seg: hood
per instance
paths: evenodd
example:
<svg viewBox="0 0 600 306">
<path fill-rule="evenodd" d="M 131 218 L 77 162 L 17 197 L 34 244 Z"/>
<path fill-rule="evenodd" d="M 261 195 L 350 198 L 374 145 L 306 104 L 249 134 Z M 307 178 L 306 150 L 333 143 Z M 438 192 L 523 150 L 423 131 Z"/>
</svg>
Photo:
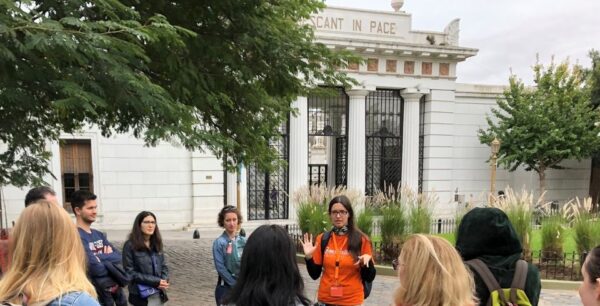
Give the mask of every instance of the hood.
<svg viewBox="0 0 600 306">
<path fill-rule="evenodd" d="M 465 261 L 482 256 L 506 256 L 522 252 L 522 247 L 516 232 L 507 216 L 502 210 L 495 208 L 474 208 L 463 217 L 459 226 L 456 242 L 456 248 Z"/>
</svg>

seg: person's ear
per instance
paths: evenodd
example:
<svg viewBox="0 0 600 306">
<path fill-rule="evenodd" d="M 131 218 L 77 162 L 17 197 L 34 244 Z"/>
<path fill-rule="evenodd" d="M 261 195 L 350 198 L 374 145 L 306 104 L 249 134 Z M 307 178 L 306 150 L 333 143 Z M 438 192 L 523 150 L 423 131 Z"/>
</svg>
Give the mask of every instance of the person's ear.
<svg viewBox="0 0 600 306">
<path fill-rule="evenodd" d="M 600 301 L 600 278 L 596 278 L 595 286 L 596 284 L 595 290 L 596 300 L 599 301 Z"/>
<path fill-rule="evenodd" d="M 79 216 L 81 209 L 82 208 L 76 207 L 73 209 L 73 214 L 74 212 L 75 216 Z"/>
</svg>

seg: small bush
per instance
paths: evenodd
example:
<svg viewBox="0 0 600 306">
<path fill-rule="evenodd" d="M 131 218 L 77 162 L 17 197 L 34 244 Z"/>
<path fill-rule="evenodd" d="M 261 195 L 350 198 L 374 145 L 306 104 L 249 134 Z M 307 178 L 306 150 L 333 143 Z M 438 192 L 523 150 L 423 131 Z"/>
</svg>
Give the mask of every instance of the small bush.
<svg viewBox="0 0 600 306">
<path fill-rule="evenodd" d="M 545 255 L 543 256 L 549 259 L 558 258 L 562 258 L 563 253 L 564 231 L 563 222 L 564 224 L 564 219 L 559 215 L 554 215 L 543 219 L 541 229 L 542 233 L 542 250 Z"/>
<path fill-rule="evenodd" d="M 374 212 L 373 214 L 373 209 L 369 207 L 365 207 L 364 209 L 359 212 L 357 218 L 356 217 L 357 227 L 370 238 L 372 236 L 373 222 Z"/>
</svg>

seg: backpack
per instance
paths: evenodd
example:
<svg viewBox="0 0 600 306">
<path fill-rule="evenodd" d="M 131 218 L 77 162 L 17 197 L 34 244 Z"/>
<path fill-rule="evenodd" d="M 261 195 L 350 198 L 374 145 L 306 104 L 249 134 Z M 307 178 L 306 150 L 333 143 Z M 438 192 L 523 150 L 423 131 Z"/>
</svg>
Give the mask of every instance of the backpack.
<svg viewBox="0 0 600 306">
<path fill-rule="evenodd" d="M 479 259 L 473 259 L 465 262 L 483 279 L 490 293 L 486 306 L 530 306 L 532 305 L 524 291 L 528 267 L 527 262 L 523 260 L 518 260 L 516 264 L 516 270 L 510 288 L 501 288 L 498 282 L 485 263 Z"/>
<path fill-rule="evenodd" d="M 324 233 L 323 234 L 321 241 L 321 256 L 324 261 L 324 255 L 325 249 L 328 244 L 329 240 L 331 236 L 331 232 L 328 231 Z M 362 280 L 364 299 L 366 299 L 369 297 L 372 287 L 373 282 L 371 281 L 365 281 L 363 278 Z M 361 242 L 362 244 L 362 240 L 361 238 Z"/>
</svg>

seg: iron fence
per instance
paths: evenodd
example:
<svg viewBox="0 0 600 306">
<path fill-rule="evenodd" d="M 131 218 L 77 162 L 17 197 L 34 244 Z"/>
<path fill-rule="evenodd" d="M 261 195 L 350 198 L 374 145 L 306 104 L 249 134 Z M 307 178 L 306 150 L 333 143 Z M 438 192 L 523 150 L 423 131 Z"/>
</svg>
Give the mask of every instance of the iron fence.
<svg viewBox="0 0 600 306">
<path fill-rule="evenodd" d="M 540 277 L 543 279 L 578 281 L 582 281 L 581 270 L 581 266 L 585 259 L 586 253 L 581 254 L 577 252 L 561 253 L 534 250 L 523 254 L 522 258 L 537 267 L 540 273 Z M 378 264 L 391 266 L 391 262 L 399 256 L 402 246 L 402 242 L 390 242 L 384 243 L 381 241 L 373 241 L 373 257 Z M 288 224 L 285 227 L 289 235 L 296 243 L 298 252 L 301 252 L 302 248 L 301 241 L 303 234 L 300 228 L 297 224 Z M 440 226 L 442 230 L 446 228 L 453 228 L 449 225 L 444 228 L 444 219 L 437 219 L 442 221 L 442 223 L 435 223 L 436 226 Z"/>
</svg>

